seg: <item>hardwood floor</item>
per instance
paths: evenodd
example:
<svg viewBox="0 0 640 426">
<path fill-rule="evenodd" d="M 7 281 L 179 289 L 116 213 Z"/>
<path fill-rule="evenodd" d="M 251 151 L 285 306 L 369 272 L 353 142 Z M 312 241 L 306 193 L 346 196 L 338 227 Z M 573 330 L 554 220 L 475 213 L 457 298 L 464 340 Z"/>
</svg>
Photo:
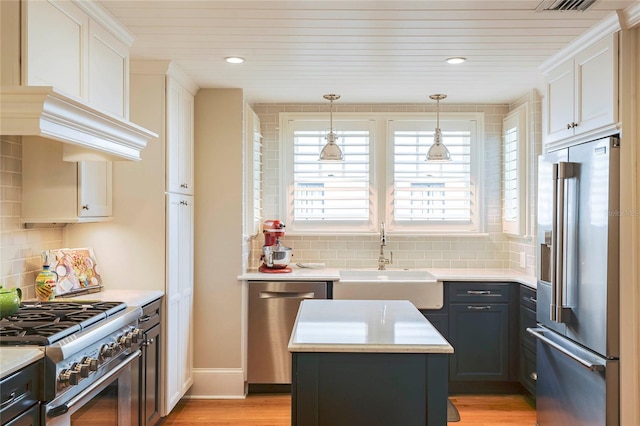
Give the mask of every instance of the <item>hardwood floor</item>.
<svg viewBox="0 0 640 426">
<path fill-rule="evenodd" d="M 175 425 L 179 426 L 194 425 L 212 425 L 221 426 L 225 425 L 244 426 L 290 426 L 290 395 L 249 395 L 245 400 L 181 400 L 171 414 L 164 419 L 163 425 Z M 449 397 L 460 412 L 461 421 L 449 424 L 453 426 L 484 426 L 511 425 L 518 426 L 535 425 L 535 409 L 526 397 L 519 395 L 460 395 Z"/>
</svg>

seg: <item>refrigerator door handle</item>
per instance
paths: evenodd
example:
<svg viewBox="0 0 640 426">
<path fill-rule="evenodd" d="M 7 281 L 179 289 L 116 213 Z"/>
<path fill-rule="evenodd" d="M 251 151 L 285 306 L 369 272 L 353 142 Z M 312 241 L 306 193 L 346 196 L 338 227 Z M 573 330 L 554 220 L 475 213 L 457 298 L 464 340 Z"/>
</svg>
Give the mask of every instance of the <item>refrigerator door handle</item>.
<svg viewBox="0 0 640 426">
<path fill-rule="evenodd" d="M 551 263 L 550 279 L 551 283 L 550 306 L 550 320 L 556 323 L 557 319 L 556 307 L 557 303 L 557 293 L 556 289 L 557 285 L 557 270 L 558 244 L 557 240 L 558 230 L 558 164 L 554 162 L 552 174 L 553 184 L 552 209 L 552 221 L 551 244 Z"/>
<path fill-rule="evenodd" d="M 565 265 L 564 249 L 565 225 L 565 209 L 566 205 L 565 188 L 566 180 L 574 177 L 573 167 L 573 163 L 567 162 L 560 162 L 553 165 L 553 178 L 554 182 L 553 189 L 552 256 L 553 261 L 551 286 L 552 286 L 551 296 L 550 319 L 558 323 L 564 323 L 569 322 L 570 314 L 570 309 L 564 307 Z"/>
<path fill-rule="evenodd" d="M 569 350 L 560 345 L 548 338 L 543 334 L 545 330 L 538 328 L 527 328 L 527 332 L 536 338 L 567 356 L 578 363 L 583 367 L 591 371 L 601 371 L 605 370 L 605 366 L 600 364 L 593 363 L 573 353 Z"/>
</svg>

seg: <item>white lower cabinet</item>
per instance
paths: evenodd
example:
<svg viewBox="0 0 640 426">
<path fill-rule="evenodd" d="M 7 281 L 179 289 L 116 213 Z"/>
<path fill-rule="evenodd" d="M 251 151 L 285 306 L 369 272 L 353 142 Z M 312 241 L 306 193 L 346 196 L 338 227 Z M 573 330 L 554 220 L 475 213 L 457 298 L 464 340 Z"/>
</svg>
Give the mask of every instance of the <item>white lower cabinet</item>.
<svg viewBox="0 0 640 426">
<path fill-rule="evenodd" d="M 171 410 L 193 383 L 192 371 L 193 335 L 193 232 L 193 197 L 176 194 L 167 194 L 167 273 L 166 294 L 165 298 L 167 306 L 166 321 L 166 342 L 168 350 L 166 352 L 166 373 L 167 377 L 165 393 L 167 400 L 167 410 Z"/>
</svg>

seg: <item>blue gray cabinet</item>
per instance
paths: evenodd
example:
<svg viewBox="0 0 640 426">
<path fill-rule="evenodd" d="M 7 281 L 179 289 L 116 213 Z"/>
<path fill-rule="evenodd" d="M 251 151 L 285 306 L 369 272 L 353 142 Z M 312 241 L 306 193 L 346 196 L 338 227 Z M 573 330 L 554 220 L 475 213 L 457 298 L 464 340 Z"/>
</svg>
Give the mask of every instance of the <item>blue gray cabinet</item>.
<svg viewBox="0 0 640 426">
<path fill-rule="evenodd" d="M 21 426 L 38 425 L 42 423 L 40 416 L 40 403 L 38 401 L 42 399 L 41 390 L 41 379 L 43 376 L 44 362 L 39 360 L 0 380 L 0 419 L 3 425 Z"/>
<path fill-rule="evenodd" d="M 140 426 L 149 426 L 157 424 L 160 420 L 160 379 L 161 347 L 160 343 L 161 335 L 161 304 L 162 299 L 159 299 L 143 307 L 143 315 L 139 320 L 139 326 L 144 332 L 144 339 L 141 343 L 142 351 L 140 374 L 139 394 L 140 412 Z"/>
<path fill-rule="evenodd" d="M 520 382 L 535 400 L 537 375 L 536 372 L 536 345 L 535 338 L 525 331 L 527 328 L 536 326 L 536 290 L 530 288 L 521 284 L 520 289 L 519 320 L 520 354 L 520 373 L 519 378 Z"/>
<path fill-rule="evenodd" d="M 449 378 L 452 391 L 457 392 L 502 391 L 503 384 L 513 389 L 517 383 L 518 366 L 517 333 L 517 319 L 515 315 L 517 303 L 517 291 L 513 292 L 512 283 L 448 283 L 447 289 L 449 298 L 449 340 L 454 348 L 454 353 L 450 359 Z"/>
<path fill-rule="evenodd" d="M 422 310 L 423 314 L 454 347 L 454 354 L 450 357 L 449 370 L 449 388 L 452 393 L 487 393 L 496 392 L 521 393 L 523 388 L 535 398 L 536 360 L 534 339 L 526 331 L 526 327 L 536 327 L 536 290 L 524 285 L 513 283 L 447 282 L 445 286 L 445 297 L 443 309 L 437 310 Z"/>
<path fill-rule="evenodd" d="M 407 426 L 446 425 L 447 367 L 449 353 L 329 353 L 293 352 L 292 357 L 292 426 L 346 426 L 359 425 L 376 426 L 399 425 Z"/>
</svg>

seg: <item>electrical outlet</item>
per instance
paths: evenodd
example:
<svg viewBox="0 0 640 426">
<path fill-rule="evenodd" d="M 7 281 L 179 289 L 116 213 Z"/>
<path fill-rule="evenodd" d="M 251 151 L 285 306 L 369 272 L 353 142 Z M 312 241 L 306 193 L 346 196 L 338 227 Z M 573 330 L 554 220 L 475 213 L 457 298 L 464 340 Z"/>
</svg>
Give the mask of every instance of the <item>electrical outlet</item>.
<svg viewBox="0 0 640 426">
<path fill-rule="evenodd" d="M 519 263 L 520 268 L 526 268 L 526 253 L 524 252 L 520 252 L 520 258 Z"/>
</svg>

